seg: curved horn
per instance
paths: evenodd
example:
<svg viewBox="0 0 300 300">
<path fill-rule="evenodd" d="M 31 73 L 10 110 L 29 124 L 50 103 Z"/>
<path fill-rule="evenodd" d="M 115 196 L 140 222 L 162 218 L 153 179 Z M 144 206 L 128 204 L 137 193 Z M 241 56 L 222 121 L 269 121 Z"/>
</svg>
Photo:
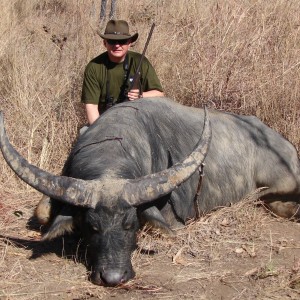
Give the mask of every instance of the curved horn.
<svg viewBox="0 0 300 300">
<path fill-rule="evenodd" d="M 0 147 L 4 158 L 13 171 L 24 181 L 35 189 L 48 196 L 61 201 L 75 205 L 89 207 L 93 207 L 94 205 L 92 198 L 92 191 L 94 186 L 93 182 L 91 182 L 64 176 L 57 176 L 42 170 L 37 167 L 32 165 L 26 160 L 13 148 L 8 139 L 4 128 L 3 113 L 0 111 Z"/>
<path fill-rule="evenodd" d="M 124 187 L 123 194 L 123 198 L 130 204 L 135 206 L 152 201 L 169 193 L 192 176 L 192 175 L 200 166 L 203 162 L 208 152 L 212 134 L 211 126 L 209 121 L 207 109 L 205 107 L 205 113 L 204 128 L 200 139 L 194 150 L 183 162 L 175 164 L 170 168 L 157 173 L 148 175 L 137 179 L 129 180 Z"/>
</svg>

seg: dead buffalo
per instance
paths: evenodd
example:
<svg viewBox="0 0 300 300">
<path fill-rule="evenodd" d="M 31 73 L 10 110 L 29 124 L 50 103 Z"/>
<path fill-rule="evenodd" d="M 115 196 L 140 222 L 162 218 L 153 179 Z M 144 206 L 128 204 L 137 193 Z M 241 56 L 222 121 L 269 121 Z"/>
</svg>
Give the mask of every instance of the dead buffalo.
<svg viewBox="0 0 300 300">
<path fill-rule="evenodd" d="M 86 240 L 92 264 L 92 272 L 91 279 L 94 283 L 114 286 L 125 282 L 134 276 L 131 261 L 131 253 L 136 247 L 136 232 L 145 222 L 169 232 L 186 221 L 220 206 L 236 202 L 260 187 L 268 187 L 259 194 L 276 214 L 287 217 L 299 217 L 298 204 L 300 200 L 300 165 L 296 150 L 287 140 L 254 117 L 236 115 L 213 110 L 208 111 L 210 122 L 202 109 L 183 106 L 165 98 L 153 98 L 124 103 L 115 106 L 103 114 L 84 134 L 79 137 L 66 162 L 61 176 L 53 175 L 31 165 L 12 148 L 5 134 L 2 115 L 0 121 L 0 144 L 5 159 L 18 176 L 39 191 L 51 198 L 44 198 L 37 207 L 37 216 L 42 223 L 50 222 L 51 226 L 44 237 L 50 239 L 77 228 Z M 205 176 L 201 181 L 199 170 L 205 158 Z"/>
</svg>

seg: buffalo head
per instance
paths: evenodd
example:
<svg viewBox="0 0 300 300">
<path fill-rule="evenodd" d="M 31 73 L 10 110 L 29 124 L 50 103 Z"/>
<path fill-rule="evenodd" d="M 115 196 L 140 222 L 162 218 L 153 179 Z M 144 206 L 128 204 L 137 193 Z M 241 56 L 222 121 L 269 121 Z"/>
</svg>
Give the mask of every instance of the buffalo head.
<svg viewBox="0 0 300 300">
<path fill-rule="evenodd" d="M 131 256 L 136 244 L 136 233 L 140 226 L 137 210 L 141 207 L 146 205 L 151 208 L 151 204 L 154 200 L 159 201 L 192 176 L 203 162 L 208 151 L 211 138 L 211 126 L 206 112 L 203 132 L 201 137 L 191 154 L 186 157 L 182 162 L 176 164 L 165 170 L 133 179 L 120 178 L 112 177 L 106 174 L 100 178 L 96 178 L 92 180 L 86 180 L 64 176 L 53 175 L 30 164 L 15 150 L 9 142 L 4 129 L 2 113 L 0 116 L 0 146 L 4 157 L 8 164 L 20 178 L 37 190 L 49 197 L 48 204 L 49 211 L 53 210 L 51 202 L 64 208 L 56 215 L 48 232 L 45 236 L 46 239 L 51 239 L 67 231 L 73 230 L 75 226 L 75 216 L 79 214 L 81 231 L 87 242 L 91 260 L 91 268 L 92 272 L 91 279 L 94 283 L 114 286 L 126 282 L 135 275 L 131 263 Z M 159 212 L 153 208 L 150 215 L 156 224 L 160 223 L 167 226 Z"/>
</svg>

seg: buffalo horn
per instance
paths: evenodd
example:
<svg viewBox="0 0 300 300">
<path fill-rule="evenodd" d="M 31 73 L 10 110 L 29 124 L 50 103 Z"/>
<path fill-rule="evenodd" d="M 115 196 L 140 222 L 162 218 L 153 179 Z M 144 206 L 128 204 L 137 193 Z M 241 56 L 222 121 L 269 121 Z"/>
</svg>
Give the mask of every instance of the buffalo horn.
<svg viewBox="0 0 300 300">
<path fill-rule="evenodd" d="M 123 190 L 123 198 L 132 205 L 137 206 L 152 201 L 169 193 L 192 176 L 197 169 L 201 166 L 208 152 L 212 134 L 211 131 L 211 127 L 207 111 L 205 108 L 205 114 L 204 127 L 201 138 L 193 151 L 183 162 L 175 164 L 170 168 L 154 174 L 147 175 L 137 179 L 133 179 L 128 181 Z"/>
<path fill-rule="evenodd" d="M 5 160 L 12 169 L 21 179 L 34 188 L 44 194 L 52 198 L 76 205 L 88 207 L 93 206 L 92 199 L 92 191 L 94 186 L 94 182 L 89 182 L 82 180 L 64 176 L 59 176 L 53 175 L 32 165 L 26 160 L 13 148 L 8 139 L 4 128 L 3 113 L 0 111 L 0 146 Z"/>
</svg>

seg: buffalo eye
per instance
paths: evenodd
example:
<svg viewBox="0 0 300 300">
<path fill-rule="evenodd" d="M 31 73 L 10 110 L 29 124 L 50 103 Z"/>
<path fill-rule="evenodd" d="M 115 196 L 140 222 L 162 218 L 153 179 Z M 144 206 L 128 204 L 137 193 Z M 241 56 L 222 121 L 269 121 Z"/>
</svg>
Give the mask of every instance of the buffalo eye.
<svg viewBox="0 0 300 300">
<path fill-rule="evenodd" d="M 130 230 L 134 228 L 134 224 L 130 222 L 124 222 L 123 225 L 123 229 L 126 230 Z"/>
<path fill-rule="evenodd" d="M 91 232 L 100 232 L 101 230 L 101 224 L 100 224 L 98 215 L 92 212 L 89 212 L 86 219 L 86 222 Z"/>
<path fill-rule="evenodd" d="M 92 231 L 97 232 L 99 232 L 100 231 L 97 226 L 91 226 Z"/>
<path fill-rule="evenodd" d="M 123 218 L 122 226 L 124 230 L 133 230 L 136 226 L 136 220 L 135 216 L 136 216 L 135 212 L 130 211 L 132 212 L 127 213 L 124 219 Z"/>
<path fill-rule="evenodd" d="M 101 230 L 101 226 L 100 228 L 99 224 L 92 222 L 88 222 L 88 227 L 91 233 L 99 233 Z"/>
</svg>

